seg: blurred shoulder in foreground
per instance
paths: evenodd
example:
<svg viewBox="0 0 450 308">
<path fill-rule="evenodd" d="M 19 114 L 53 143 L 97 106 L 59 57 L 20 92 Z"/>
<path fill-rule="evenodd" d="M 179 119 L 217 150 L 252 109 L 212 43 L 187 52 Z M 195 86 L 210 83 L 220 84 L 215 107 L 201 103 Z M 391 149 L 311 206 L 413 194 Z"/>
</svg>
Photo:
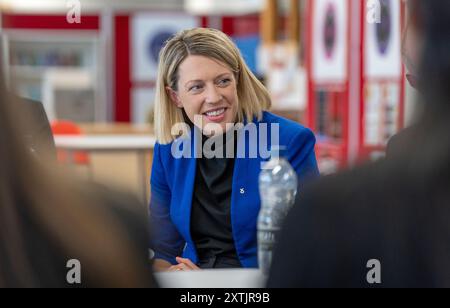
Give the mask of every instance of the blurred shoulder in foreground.
<svg viewBox="0 0 450 308">
<path fill-rule="evenodd" d="M 450 286 L 450 260 L 447 255 L 450 250 L 450 226 L 447 221 L 450 214 L 449 170 L 441 170 L 441 174 L 418 173 L 409 163 L 399 160 L 385 161 L 340 175 L 326 178 L 312 187 L 300 197 L 287 221 L 274 261 L 269 287 L 421 287 Z M 369 260 L 378 260 L 381 264 L 381 285 L 372 285 L 368 283 L 367 276 L 371 268 L 367 267 Z"/>
<path fill-rule="evenodd" d="M 150 287 L 155 286 L 149 260 L 148 244 L 147 209 L 133 197 L 111 191 L 92 183 L 82 183 L 75 179 L 71 173 L 60 170 L 54 161 L 42 159 L 37 151 L 30 151 L 30 144 L 25 136 L 40 130 L 31 128 L 22 103 L 11 97 L 0 82 L 0 185 L 0 287 Z"/>
</svg>

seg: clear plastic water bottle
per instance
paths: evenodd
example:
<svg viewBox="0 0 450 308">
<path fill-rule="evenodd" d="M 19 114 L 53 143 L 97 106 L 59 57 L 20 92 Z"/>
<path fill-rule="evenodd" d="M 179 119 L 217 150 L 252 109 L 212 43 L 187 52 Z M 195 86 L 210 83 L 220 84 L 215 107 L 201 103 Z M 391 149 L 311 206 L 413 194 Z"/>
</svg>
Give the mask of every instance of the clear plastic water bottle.
<svg viewBox="0 0 450 308">
<path fill-rule="evenodd" d="M 281 229 L 283 222 L 294 203 L 296 198 L 298 183 L 296 172 L 284 156 L 284 148 L 273 148 L 270 160 L 262 166 L 262 170 L 259 177 L 259 187 L 261 202 L 261 208 L 258 219 L 258 255 L 259 267 L 266 276 L 269 272 L 272 261 L 272 256 L 275 244 L 278 240 L 279 233 Z"/>
</svg>

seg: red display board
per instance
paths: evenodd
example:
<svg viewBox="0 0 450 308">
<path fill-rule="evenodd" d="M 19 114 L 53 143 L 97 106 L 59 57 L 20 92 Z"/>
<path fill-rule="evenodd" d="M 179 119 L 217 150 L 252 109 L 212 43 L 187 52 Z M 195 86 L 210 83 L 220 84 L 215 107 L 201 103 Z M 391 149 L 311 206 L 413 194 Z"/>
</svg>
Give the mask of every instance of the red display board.
<svg viewBox="0 0 450 308">
<path fill-rule="evenodd" d="M 404 75 L 401 59 L 401 35 L 402 5 L 400 0 L 379 0 L 379 23 L 371 21 L 368 16 L 373 12 L 365 0 L 309 0 L 307 4 L 308 20 L 307 39 L 308 103 L 308 126 L 312 128 L 317 137 L 317 153 L 321 170 L 325 173 L 330 173 L 362 161 L 381 156 L 384 152 L 388 139 L 403 127 L 404 101 Z"/>
<path fill-rule="evenodd" d="M 398 0 L 380 0 L 380 23 L 372 24 L 363 21 L 363 45 L 364 49 L 363 58 L 362 86 L 363 92 L 360 120 L 360 131 L 359 156 L 365 159 L 369 159 L 384 151 L 388 140 L 404 127 L 404 99 L 405 95 L 404 78 L 405 73 L 401 57 L 401 43 L 403 12 L 402 2 Z M 363 7 L 365 17 L 370 13 L 368 7 Z"/>
</svg>

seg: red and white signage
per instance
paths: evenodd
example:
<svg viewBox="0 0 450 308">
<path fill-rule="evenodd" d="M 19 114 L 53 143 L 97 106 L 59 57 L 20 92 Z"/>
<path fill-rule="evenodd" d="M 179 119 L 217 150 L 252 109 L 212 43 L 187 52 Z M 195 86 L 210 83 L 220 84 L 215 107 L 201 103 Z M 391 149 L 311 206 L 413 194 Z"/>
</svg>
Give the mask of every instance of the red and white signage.
<svg viewBox="0 0 450 308">
<path fill-rule="evenodd" d="M 347 48 L 349 19 L 348 12 L 348 0 L 315 0 L 313 6 L 313 16 L 312 49 L 313 64 L 312 77 L 316 83 L 344 83 L 347 79 L 348 74 L 347 69 L 347 60 L 348 46 Z"/>
<path fill-rule="evenodd" d="M 399 0 L 380 0 L 380 23 L 366 23 L 365 28 L 365 42 L 364 46 L 365 54 L 365 70 L 366 78 L 374 79 L 398 78 L 402 75 L 401 46 L 401 25 L 400 21 L 401 17 L 401 5 Z M 367 16 L 368 11 L 365 12 Z"/>
</svg>

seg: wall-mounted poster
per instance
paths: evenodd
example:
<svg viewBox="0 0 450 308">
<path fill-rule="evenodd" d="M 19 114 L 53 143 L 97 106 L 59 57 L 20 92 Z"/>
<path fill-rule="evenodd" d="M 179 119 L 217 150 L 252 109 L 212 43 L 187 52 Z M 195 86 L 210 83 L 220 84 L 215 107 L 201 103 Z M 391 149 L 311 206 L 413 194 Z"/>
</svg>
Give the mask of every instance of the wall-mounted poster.
<svg viewBox="0 0 450 308">
<path fill-rule="evenodd" d="M 400 127 L 399 122 L 398 123 L 400 109 L 399 98 L 400 87 L 398 83 L 394 82 L 379 83 L 379 82 L 366 83 L 365 92 L 365 110 L 364 123 L 365 139 L 364 146 L 385 146 L 391 137 L 397 133 Z"/>
<path fill-rule="evenodd" d="M 135 14 L 132 20 L 132 81 L 151 81 L 156 80 L 158 64 L 158 56 L 161 48 L 166 41 L 177 32 L 186 29 L 194 28 L 199 26 L 199 18 L 179 13 L 162 13 L 149 13 Z"/>
<path fill-rule="evenodd" d="M 306 107 L 307 79 L 305 70 L 299 65 L 299 51 L 296 45 L 287 43 L 282 43 L 269 46 L 262 46 L 259 51 L 260 69 L 265 69 L 266 81 L 266 85 L 271 95 L 273 102 L 273 108 L 277 110 L 292 110 L 303 111 Z"/>
<path fill-rule="evenodd" d="M 313 39 L 312 54 L 313 78 L 316 83 L 339 84 L 344 83 L 347 79 L 348 74 L 347 70 L 348 30 L 348 0 L 315 0 L 313 3 Z"/>
<path fill-rule="evenodd" d="M 365 71 L 366 77 L 380 79 L 397 78 L 401 77 L 402 72 L 401 55 L 401 3 L 397 0 L 380 0 L 380 23 L 365 23 Z"/>
</svg>

